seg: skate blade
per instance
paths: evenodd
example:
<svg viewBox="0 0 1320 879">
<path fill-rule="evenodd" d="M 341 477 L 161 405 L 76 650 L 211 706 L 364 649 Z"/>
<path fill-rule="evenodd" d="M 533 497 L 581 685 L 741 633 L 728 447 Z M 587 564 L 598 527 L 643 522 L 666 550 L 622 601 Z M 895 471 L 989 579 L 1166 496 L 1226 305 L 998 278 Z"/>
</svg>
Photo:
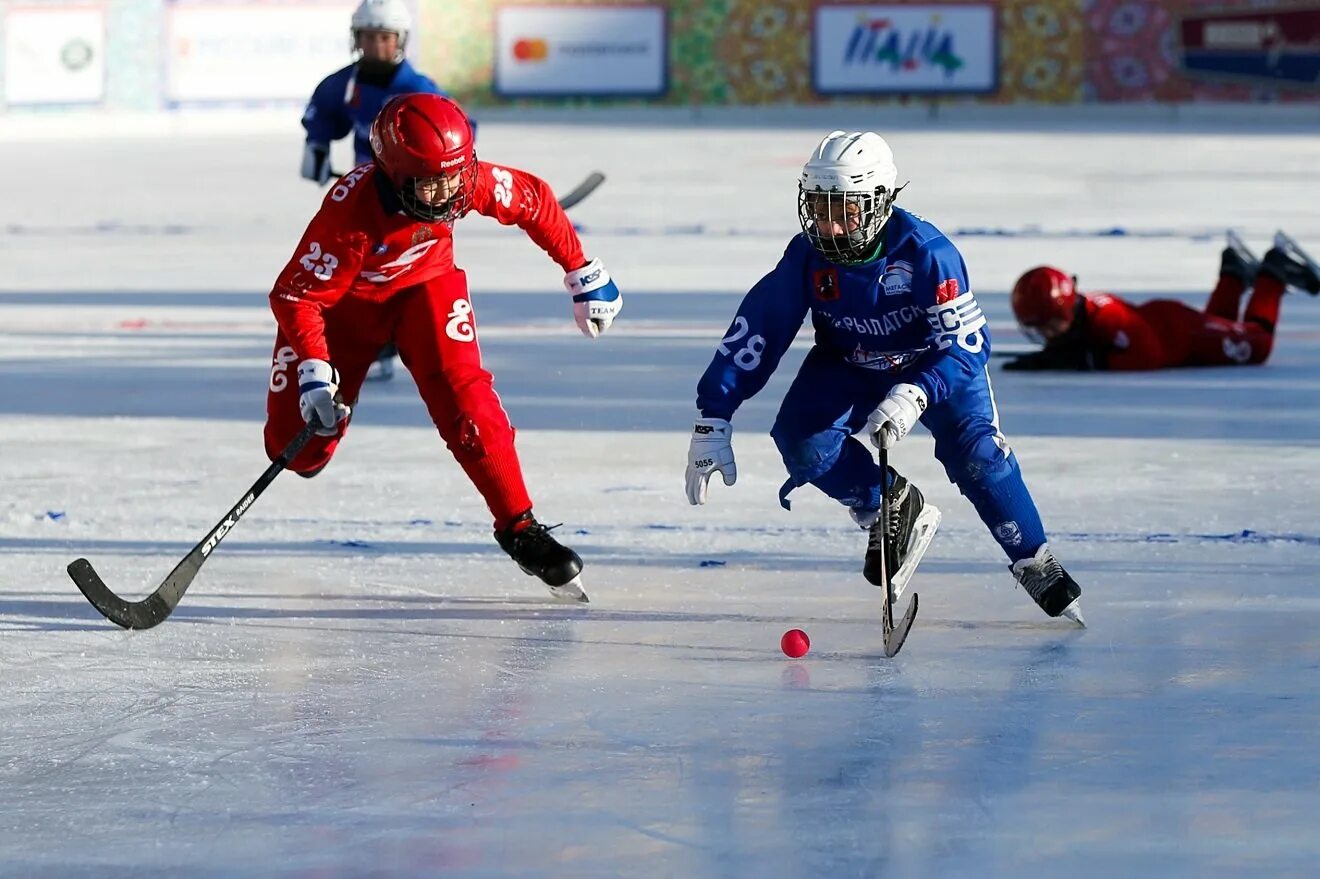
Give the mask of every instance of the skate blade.
<svg viewBox="0 0 1320 879">
<path fill-rule="evenodd" d="M 942 520 L 942 513 L 937 507 L 927 504 L 919 515 L 914 525 L 912 543 L 904 563 L 891 579 L 895 604 L 901 598 L 907 585 L 930 545 Z"/>
<path fill-rule="evenodd" d="M 1227 246 L 1254 264 L 1258 264 L 1259 260 L 1242 239 L 1234 230 L 1230 229 L 1227 232 Z"/>
<path fill-rule="evenodd" d="M 1069 604 L 1059 615 L 1072 621 L 1082 628 L 1086 628 L 1086 624 L 1082 615 L 1080 605 L 1080 597 Z"/>
<path fill-rule="evenodd" d="M 549 591 L 554 598 L 559 601 L 583 604 L 589 603 L 589 599 L 582 588 L 581 577 L 577 576 L 567 583 L 559 586 L 548 586 Z"/>
<path fill-rule="evenodd" d="M 1300 261 L 1308 265 L 1315 274 L 1320 275 L 1320 265 L 1302 248 L 1298 242 L 1282 230 L 1278 230 L 1275 234 L 1274 241 L 1274 246 Z"/>
</svg>

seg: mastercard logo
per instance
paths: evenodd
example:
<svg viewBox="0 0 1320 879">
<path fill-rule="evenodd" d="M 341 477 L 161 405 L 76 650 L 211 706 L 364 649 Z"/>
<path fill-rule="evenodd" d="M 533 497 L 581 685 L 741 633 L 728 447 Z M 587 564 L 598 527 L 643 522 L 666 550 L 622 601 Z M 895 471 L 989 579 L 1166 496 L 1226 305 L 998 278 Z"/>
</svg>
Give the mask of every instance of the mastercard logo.
<svg viewBox="0 0 1320 879">
<path fill-rule="evenodd" d="M 513 56 L 515 60 L 522 62 L 537 62 L 544 61 L 548 56 L 548 45 L 546 40 L 539 38 L 523 38 L 517 40 L 513 46 Z"/>
</svg>

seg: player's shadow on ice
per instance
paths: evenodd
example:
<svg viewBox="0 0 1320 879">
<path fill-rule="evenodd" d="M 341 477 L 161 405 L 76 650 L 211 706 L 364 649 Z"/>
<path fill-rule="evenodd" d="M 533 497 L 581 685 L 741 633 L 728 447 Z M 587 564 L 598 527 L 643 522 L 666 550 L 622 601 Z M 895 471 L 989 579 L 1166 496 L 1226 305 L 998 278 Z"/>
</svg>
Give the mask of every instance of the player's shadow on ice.
<svg viewBox="0 0 1320 879">
<path fill-rule="evenodd" d="M 262 420 L 274 325 L 263 293 L 180 293 L 137 291 L 0 291 L 0 307 L 42 305 L 50 310 L 49 324 L 11 331 L 18 347 L 6 364 L 8 380 L 0 384 L 0 414 L 124 418 L 145 417 Z M 696 296 L 632 289 L 617 329 L 588 345 L 575 332 L 560 293 L 547 289 L 478 296 L 476 306 L 484 329 L 483 356 L 516 426 L 524 430 L 688 431 L 697 383 L 742 296 L 726 289 Z M 1003 373 L 997 358 L 990 362 L 996 397 L 1007 435 L 1274 441 L 1312 434 L 1320 398 L 1314 381 L 1320 352 L 1303 302 L 1291 302 L 1272 361 L 1264 367 L 1173 370 L 1138 374 Z M 424 427 L 430 423 L 409 377 L 401 372 L 395 381 L 366 387 L 354 420 L 361 425 Z M 765 433 L 810 338 L 808 324 L 764 391 L 739 409 L 740 431 Z M 1005 294 L 984 290 L 982 306 L 996 327 L 1013 325 Z M 104 326 L 87 327 L 87 309 L 114 309 Z M 995 343 L 1020 342 L 1015 330 L 996 332 Z M 1203 291 L 1162 295 L 1199 303 Z M 183 359 L 195 362 L 188 371 L 174 368 Z M 196 361 L 199 345 L 205 345 L 205 360 Z M 50 337 L 69 343 L 51 347 Z"/>
</svg>

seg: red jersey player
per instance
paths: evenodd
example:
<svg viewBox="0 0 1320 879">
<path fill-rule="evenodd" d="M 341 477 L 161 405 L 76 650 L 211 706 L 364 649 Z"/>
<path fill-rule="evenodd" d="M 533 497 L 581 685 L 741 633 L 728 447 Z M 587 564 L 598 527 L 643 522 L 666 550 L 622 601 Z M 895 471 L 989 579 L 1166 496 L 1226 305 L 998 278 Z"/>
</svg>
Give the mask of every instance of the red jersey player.
<svg viewBox="0 0 1320 879">
<path fill-rule="evenodd" d="M 360 165 L 333 185 L 269 296 L 278 327 L 267 404 L 265 448 L 273 460 L 307 422 L 320 425 L 316 435 L 291 462 L 289 469 L 309 478 L 326 466 L 345 430 L 366 372 L 384 343 L 394 340 L 442 438 L 493 513 L 496 541 L 526 573 L 536 575 L 558 596 L 586 600 L 580 586 L 581 558 L 558 542 L 534 516 L 514 445 L 514 431 L 482 363 L 465 273 L 454 265 L 452 227 L 471 210 L 522 230 L 564 269 L 576 320 L 583 333 L 593 338 L 608 329 L 622 306 L 622 295 L 598 260 L 587 261 L 577 234 L 545 181 L 523 171 L 477 160 L 468 117 L 455 101 L 439 95 L 414 93 L 390 98 L 376 118 L 369 134 L 375 161 Z"/>
<path fill-rule="evenodd" d="M 1073 276 L 1047 265 L 1030 270 L 1017 281 L 1012 292 L 1012 309 L 1025 334 L 1045 343 L 1044 349 L 1017 357 L 1004 365 L 1006 370 L 1144 370 L 1188 366 L 1263 364 L 1271 353 L 1282 295 L 1289 286 L 1304 289 L 1313 295 L 1320 293 L 1320 272 L 1290 237 L 1278 232 L 1273 246 L 1259 262 L 1233 233 L 1222 255 L 1220 277 L 1203 312 L 1174 300 L 1158 299 L 1135 305 L 1109 293 L 1079 293 Z M 1249 286 L 1253 291 L 1239 319 L 1240 299 Z"/>
</svg>

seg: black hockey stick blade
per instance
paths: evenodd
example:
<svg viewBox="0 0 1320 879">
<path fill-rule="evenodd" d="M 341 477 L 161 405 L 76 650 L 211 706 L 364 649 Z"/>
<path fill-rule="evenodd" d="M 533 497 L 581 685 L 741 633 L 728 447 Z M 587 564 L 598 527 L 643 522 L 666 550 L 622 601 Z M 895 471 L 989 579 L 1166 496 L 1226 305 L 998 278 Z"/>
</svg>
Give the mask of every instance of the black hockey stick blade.
<svg viewBox="0 0 1320 879">
<path fill-rule="evenodd" d="M 573 190 L 558 199 L 561 209 L 568 210 L 585 199 L 605 181 L 605 175 L 598 171 L 593 171 Z"/>
<path fill-rule="evenodd" d="M 67 569 L 70 576 L 89 602 L 109 620 L 126 629 L 145 629 L 154 627 L 165 620 L 175 608 L 200 568 L 199 553 L 194 549 L 174 570 L 154 592 L 141 601 L 130 602 L 120 597 L 108 588 L 88 560 L 82 557 L 69 564 Z"/>
<path fill-rule="evenodd" d="M 892 605 L 887 601 L 885 620 L 884 644 L 886 657 L 891 658 L 897 655 L 904 643 L 917 614 L 919 596 L 914 593 L 906 611 L 897 625 L 893 624 Z"/>
<path fill-rule="evenodd" d="M 232 508 L 180 562 L 152 593 L 140 601 L 129 602 L 110 590 L 88 560 L 81 557 L 66 566 L 69 575 L 90 603 L 109 620 L 126 629 L 149 629 L 164 621 L 173 611 L 212 552 L 227 535 L 265 489 L 309 441 L 318 426 L 314 421 L 301 431 Z"/>
</svg>

